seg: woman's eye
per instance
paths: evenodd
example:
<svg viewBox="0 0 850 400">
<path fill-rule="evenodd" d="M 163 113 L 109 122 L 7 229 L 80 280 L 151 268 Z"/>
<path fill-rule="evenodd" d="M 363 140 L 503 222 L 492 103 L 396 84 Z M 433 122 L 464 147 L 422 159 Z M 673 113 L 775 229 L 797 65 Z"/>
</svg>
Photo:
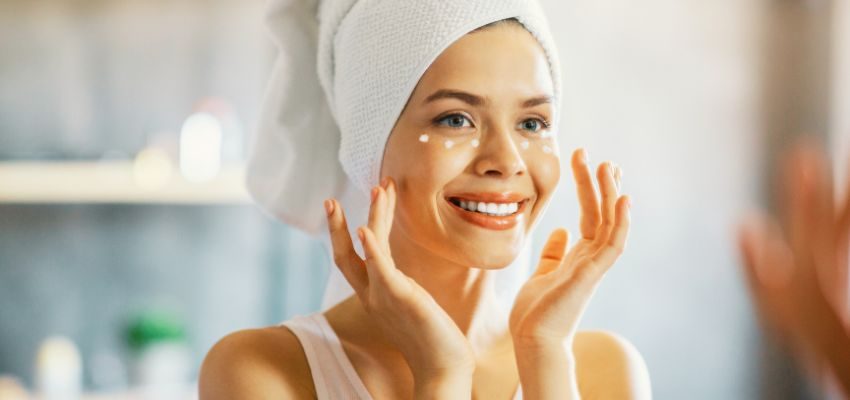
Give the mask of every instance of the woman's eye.
<svg viewBox="0 0 850 400">
<path fill-rule="evenodd" d="M 532 118 L 523 121 L 520 125 L 520 129 L 530 131 L 536 133 L 548 127 L 549 124 L 542 120 L 537 118 Z"/>
<path fill-rule="evenodd" d="M 462 115 L 458 114 L 452 114 L 437 120 L 438 124 L 450 127 L 451 128 L 463 128 L 472 126 L 471 121 L 466 117 Z"/>
</svg>

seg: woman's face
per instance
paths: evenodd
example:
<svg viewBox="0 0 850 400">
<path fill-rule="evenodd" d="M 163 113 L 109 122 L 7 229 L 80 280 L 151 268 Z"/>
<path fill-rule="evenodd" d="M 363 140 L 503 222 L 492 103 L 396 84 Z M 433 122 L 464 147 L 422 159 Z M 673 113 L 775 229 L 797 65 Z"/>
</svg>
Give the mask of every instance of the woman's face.
<svg viewBox="0 0 850 400">
<path fill-rule="evenodd" d="M 398 196 L 393 232 L 446 259 L 460 264 L 488 269 L 504 267 L 515 259 L 534 223 L 543 212 L 559 180 L 560 170 L 559 153 L 554 131 L 548 127 L 556 113 L 551 103 L 553 84 L 544 51 L 534 37 L 517 23 L 499 25 L 465 35 L 442 53 L 422 77 L 389 137 L 382 164 L 381 175 L 392 177 L 397 184 Z"/>
</svg>

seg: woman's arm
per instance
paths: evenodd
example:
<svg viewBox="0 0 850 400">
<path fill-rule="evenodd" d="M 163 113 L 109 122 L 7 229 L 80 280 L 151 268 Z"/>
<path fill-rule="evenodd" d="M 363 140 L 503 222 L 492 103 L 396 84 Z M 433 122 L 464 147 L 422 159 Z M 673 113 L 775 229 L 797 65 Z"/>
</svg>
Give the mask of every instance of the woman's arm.
<svg viewBox="0 0 850 400">
<path fill-rule="evenodd" d="M 608 270 L 625 250 L 630 224 L 630 199 L 620 194 L 621 170 L 608 161 L 597 168 L 596 178 L 599 184 L 599 195 L 594 186 L 591 170 L 584 150 L 580 149 L 574 152 L 571 162 L 581 210 L 580 238 L 574 246 L 569 247 L 569 234 L 564 228 L 553 231 L 543 248 L 540 261 L 534 273 L 519 291 L 510 315 L 509 323 L 524 391 L 529 399 L 579 399 L 579 392 L 585 393 L 582 378 L 583 362 L 576 353 L 576 348 L 581 348 L 577 332 L 580 319 L 598 285 Z M 604 378 L 611 365 L 602 364 L 587 366 L 589 381 L 599 378 L 613 388 L 623 388 L 632 383 L 630 377 L 615 379 Z M 610 341 L 600 349 L 616 354 L 628 354 L 618 341 Z M 607 396 L 603 398 L 633 398 L 626 389 L 623 395 Z"/>
<path fill-rule="evenodd" d="M 365 259 L 361 259 L 355 251 L 348 229 L 344 211 L 337 201 L 328 199 L 325 204 L 335 264 L 354 289 L 365 310 L 373 317 L 377 327 L 402 354 L 414 376 L 415 399 L 469 399 L 471 395 L 472 379 L 476 363 L 474 354 L 467 339 L 454 322 L 426 290 L 397 268 L 390 252 L 389 235 L 392 225 L 396 199 L 396 188 L 392 178 L 385 178 L 380 186 L 373 188 L 368 225 L 358 228 L 358 236 L 364 249 Z"/>
<path fill-rule="evenodd" d="M 414 373 L 414 400 L 439 399 L 465 399 L 469 398 L 472 391 L 472 383 L 473 371 L 467 370 L 446 370 L 441 372 L 431 373 Z"/>
<path fill-rule="evenodd" d="M 525 399 L 577 399 L 581 397 L 607 399 L 652 399 L 651 386 L 647 367 L 641 355 L 633 345 L 623 338 L 613 333 L 602 331 L 582 331 L 577 334 L 571 347 L 554 343 L 515 347 L 523 394 Z"/>
<path fill-rule="evenodd" d="M 739 239 L 744 262 L 743 266 L 755 304 L 765 323 L 773 329 L 782 343 L 797 357 L 802 367 L 828 366 L 846 396 L 850 396 L 850 332 L 847 325 L 848 312 L 846 300 L 848 271 L 848 250 L 850 234 L 850 196 L 837 203 L 828 158 L 814 143 L 800 143 L 788 154 L 781 165 L 782 180 L 777 183 L 778 216 L 774 217 L 761 212 L 755 213 L 743 224 Z"/>
<path fill-rule="evenodd" d="M 301 399 L 313 397 L 312 381 L 306 358 L 296 337 L 289 330 L 280 328 L 266 328 L 245 330 L 232 333 L 217 342 L 208 352 L 201 366 L 198 391 L 200 400 L 232 399 L 247 398 L 255 399 L 278 398 Z"/>
<path fill-rule="evenodd" d="M 565 343 L 526 342 L 521 344 L 515 343 L 514 348 L 524 399 L 558 399 L 567 400 L 580 399 L 575 359 L 571 347 Z"/>
</svg>

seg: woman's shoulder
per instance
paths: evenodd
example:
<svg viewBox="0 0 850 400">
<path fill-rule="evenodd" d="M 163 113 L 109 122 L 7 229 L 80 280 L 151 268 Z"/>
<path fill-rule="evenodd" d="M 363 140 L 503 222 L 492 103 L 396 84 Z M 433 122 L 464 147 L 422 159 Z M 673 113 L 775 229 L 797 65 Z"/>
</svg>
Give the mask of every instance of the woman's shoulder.
<svg viewBox="0 0 850 400">
<path fill-rule="evenodd" d="M 218 341 L 208 352 L 201 366 L 199 381 L 199 391 L 201 400 L 240 398 L 265 398 L 269 397 L 292 398 L 316 398 L 308 362 L 298 338 L 286 326 L 272 326 L 263 328 L 241 330 L 229 334 Z"/>
<path fill-rule="evenodd" d="M 625 338 L 613 332 L 600 330 L 582 331 L 577 333 L 573 345 L 580 391 L 594 398 L 616 398 L 651 399 L 651 388 L 648 369 L 642 356 L 635 346 Z"/>
</svg>

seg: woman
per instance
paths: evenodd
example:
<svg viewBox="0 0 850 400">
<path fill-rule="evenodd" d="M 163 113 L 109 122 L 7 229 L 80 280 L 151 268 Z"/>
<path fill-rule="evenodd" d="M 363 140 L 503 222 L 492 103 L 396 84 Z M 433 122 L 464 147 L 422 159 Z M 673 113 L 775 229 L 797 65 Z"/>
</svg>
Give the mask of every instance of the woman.
<svg viewBox="0 0 850 400">
<path fill-rule="evenodd" d="M 494 288 L 494 274 L 514 261 L 543 213 L 561 176 L 557 133 L 560 92 L 559 65 L 542 12 L 535 1 L 436 1 L 343 0 L 322 2 L 319 9 L 317 69 L 329 112 L 339 129 L 329 140 L 320 139 L 327 129 L 302 129 L 326 123 L 311 105 L 307 114 L 296 112 L 305 102 L 270 96 L 266 103 L 279 101 L 276 123 L 288 123 L 289 133 L 275 139 L 298 151 L 277 150 L 260 162 L 262 150 L 274 149 L 275 140 L 259 138 L 248 185 L 263 208 L 310 233 L 318 226 L 328 229 L 336 265 L 356 293 L 322 313 L 300 316 L 275 327 L 242 331 L 226 336 L 210 350 L 200 373 L 201 398 L 478 398 L 489 399 L 650 398 L 646 364 L 626 340 L 607 332 L 577 332 L 578 321 L 600 279 L 623 251 L 629 227 L 629 198 L 619 194 L 620 169 L 605 162 L 595 172 L 601 195 L 597 196 L 584 150 L 574 152 L 571 162 L 582 211 L 580 239 L 568 252 L 569 233 L 561 228 L 550 235 L 533 276 L 524 283 L 508 311 L 498 307 L 501 294 Z M 315 201 L 318 194 L 337 196 L 343 180 L 369 194 L 368 221 L 351 238 L 343 203 L 337 200 Z M 291 1 L 286 12 L 307 11 L 291 22 L 307 20 L 314 9 Z M 284 168 L 273 168 L 274 160 L 302 156 Z M 315 118 L 316 124 L 292 122 L 292 118 Z M 330 163 L 342 168 L 346 178 L 336 177 Z M 310 213 L 323 209 L 321 225 Z M 355 252 L 355 243 L 362 245 L 365 260 Z M 282 173 L 285 185 L 271 178 Z M 288 77 L 301 70 L 290 66 Z"/>
</svg>

